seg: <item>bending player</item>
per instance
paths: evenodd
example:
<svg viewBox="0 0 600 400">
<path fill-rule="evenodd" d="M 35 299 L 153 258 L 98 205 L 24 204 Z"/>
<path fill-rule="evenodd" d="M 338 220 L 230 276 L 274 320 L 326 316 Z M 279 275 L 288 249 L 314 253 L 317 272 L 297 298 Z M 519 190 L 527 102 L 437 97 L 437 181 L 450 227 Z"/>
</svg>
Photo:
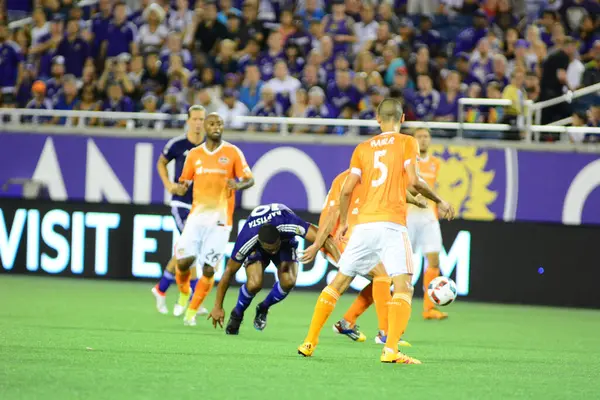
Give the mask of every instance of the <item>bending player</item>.
<svg viewBox="0 0 600 400">
<path fill-rule="evenodd" d="M 412 249 L 420 249 L 425 256 L 427 261 L 425 271 L 423 275 L 424 295 L 424 304 L 423 318 L 427 320 L 433 319 L 438 320 L 447 318 L 447 313 L 438 310 L 427 294 L 427 288 L 432 280 L 440 275 L 439 260 L 439 253 L 442 249 L 442 236 L 436 208 L 433 203 L 432 207 L 422 209 L 409 205 L 407 219 L 407 227 Z M 421 128 L 414 131 L 414 136 L 419 145 L 420 153 L 419 167 L 420 175 L 431 188 L 435 186 L 441 162 L 436 157 L 428 154 L 431 137 L 429 130 L 425 128 Z"/>
<path fill-rule="evenodd" d="M 355 300 L 342 319 L 333 325 L 334 332 L 344 335 L 355 341 L 363 342 L 367 337 L 361 332 L 356 324 L 356 320 L 369 308 L 374 301 L 386 304 L 391 298 L 389 287 L 389 278 L 384 273 L 374 280 L 371 276 L 366 276 L 371 282 L 361 290 Z M 337 176 L 333 181 L 325 201 L 324 207 L 319 220 L 319 230 L 317 234 L 321 237 L 336 236 L 336 232 L 339 225 L 339 200 L 342 188 L 350 171 L 346 170 Z M 360 182 L 353 192 L 350 201 L 352 205 L 348 215 L 349 230 L 341 242 L 335 243 L 342 254 L 358 215 L 358 206 L 360 202 Z M 376 344 L 385 344 L 388 321 L 386 307 L 375 308 L 383 314 L 378 314 L 379 332 L 375 339 Z M 314 245 L 306 249 L 301 259 L 302 263 L 308 263 L 314 259 L 318 250 L 318 246 Z M 413 204 L 417 207 L 426 207 L 427 205 L 423 198 L 417 199 L 407 192 L 407 202 Z M 400 340 L 399 346 L 411 346 L 408 342 Z M 331 263 L 336 264 L 329 255 L 325 254 Z"/>
<path fill-rule="evenodd" d="M 229 239 L 231 229 L 236 190 L 243 190 L 252 186 L 254 182 L 251 172 L 240 149 L 222 139 L 224 121 L 217 113 L 210 113 L 205 120 L 206 141 L 188 153 L 179 181 L 188 187 L 193 180 L 193 203 L 191 212 L 176 246 L 177 267 L 178 267 L 176 279 L 180 290 L 179 305 L 185 307 L 190 296 L 190 268 L 195 262 L 202 267 L 202 274 L 184 317 L 184 325 L 196 326 L 196 314 L 203 301 L 211 290 L 214 284 L 215 267 L 222 257 Z"/>
<path fill-rule="evenodd" d="M 307 337 L 302 345 L 298 347 L 298 353 L 304 356 L 311 356 L 316 348 L 320 331 L 332 312 L 339 297 L 348 287 L 356 275 L 367 275 L 373 270 L 373 266 L 380 263 L 394 284 L 394 294 L 388 305 L 388 326 L 387 339 L 380 360 L 385 363 L 417 364 L 421 362 L 398 351 L 398 343 L 407 326 L 411 311 L 412 289 L 412 253 L 406 227 L 406 189 L 417 192 L 438 203 L 441 213 L 451 219 L 454 211 L 451 206 L 440 198 L 417 176 L 418 146 L 415 138 L 398 133 L 404 117 L 401 103 L 393 99 L 386 99 L 378 106 L 377 117 L 382 133 L 358 145 L 353 154 L 350 164 L 350 172 L 342 189 L 340 200 L 340 220 L 337 235 L 339 240 L 348 232 L 348 214 L 351 196 L 360 180 L 362 187 L 364 200 L 359 206 L 357 220 L 349 241 L 339 263 L 339 270 L 332 282 L 323 290 L 317 301 Z M 317 247 L 324 239 L 317 236 L 315 243 Z M 376 308 L 386 306 L 375 302 Z"/>
<path fill-rule="evenodd" d="M 203 139 L 205 109 L 198 104 L 188 108 L 187 131 L 185 135 L 178 136 L 168 141 L 163 150 L 157 162 L 156 168 L 165 188 L 172 196 L 170 205 L 177 228 L 180 234 L 191 209 L 192 199 L 192 192 L 184 185 L 170 180 L 168 175 L 167 166 L 170 162 L 175 161 L 175 177 L 179 177 L 183 169 L 184 162 L 189 151 L 200 144 Z M 159 313 L 168 315 L 168 308 L 166 304 L 166 291 L 175 280 L 177 261 L 174 254 L 167 265 L 159 282 L 151 289 L 156 301 L 156 307 Z M 195 266 L 192 270 L 191 285 L 191 290 L 194 291 L 197 280 Z M 174 311 L 174 316 L 180 316 L 186 308 L 176 304 Z"/>
<path fill-rule="evenodd" d="M 265 299 L 256 308 L 254 327 L 261 331 L 266 327 L 268 310 L 274 305 L 284 300 L 295 285 L 298 267 L 296 251 L 298 244 L 295 237 L 300 236 L 312 241 L 316 239 L 317 227 L 301 219 L 291 210 L 283 204 L 274 203 L 269 205 L 261 205 L 253 210 L 239 234 L 223 275 L 219 283 L 214 307 L 209 316 L 216 328 L 217 324 L 223 327 L 224 317 L 223 302 L 231 279 L 242 266 L 246 267 L 247 282 L 241 286 L 236 305 L 232 311 L 225 330 L 227 334 L 237 335 L 246 310 L 249 306 L 257 293 L 261 290 L 264 271 L 271 261 L 277 266 L 278 280 Z M 339 259 L 339 252 L 331 238 L 327 238 L 323 244 L 336 260 Z"/>
</svg>

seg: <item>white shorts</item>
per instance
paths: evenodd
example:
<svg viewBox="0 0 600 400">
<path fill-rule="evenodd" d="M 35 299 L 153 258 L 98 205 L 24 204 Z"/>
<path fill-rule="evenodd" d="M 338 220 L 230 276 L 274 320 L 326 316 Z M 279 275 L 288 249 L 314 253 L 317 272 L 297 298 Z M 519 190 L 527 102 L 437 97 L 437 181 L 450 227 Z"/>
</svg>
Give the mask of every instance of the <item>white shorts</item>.
<svg viewBox="0 0 600 400">
<path fill-rule="evenodd" d="M 196 257 L 196 265 L 202 266 L 205 265 L 216 267 L 225 252 L 230 236 L 231 227 L 217 224 L 212 218 L 207 218 L 202 214 L 191 214 L 188 218 L 182 233 L 176 245 L 176 249 L 175 253 L 178 260 L 190 257 Z"/>
<path fill-rule="evenodd" d="M 387 222 L 374 222 L 355 226 L 349 241 L 338 263 L 340 272 L 351 277 L 358 275 L 366 276 L 379 262 L 383 264 L 389 276 L 393 276 L 413 273 L 412 251 L 406 227 L 398 224 Z"/>
<path fill-rule="evenodd" d="M 423 255 L 431 253 L 439 253 L 442 249 L 442 239 L 439 221 L 433 212 L 412 211 L 408 213 L 407 220 L 407 228 L 413 250 L 419 250 Z"/>
</svg>

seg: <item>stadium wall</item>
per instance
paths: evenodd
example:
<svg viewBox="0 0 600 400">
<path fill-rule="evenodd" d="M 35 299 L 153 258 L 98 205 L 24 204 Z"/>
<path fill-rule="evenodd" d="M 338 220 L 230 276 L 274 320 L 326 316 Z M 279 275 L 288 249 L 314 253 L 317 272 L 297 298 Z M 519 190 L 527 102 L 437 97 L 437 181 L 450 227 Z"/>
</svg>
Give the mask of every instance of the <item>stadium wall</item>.
<svg viewBox="0 0 600 400">
<path fill-rule="evenodd" d="M 480 141 L 474 146 L 446 142 L 432 146 L 432 152 L 443 160 L 438 184 L 440 193 L 458 207 L 460 218 L 471 220 L 535 221 L 570 224 L 600 224 L 600 153 L 588 153 L 527 150 L 503 143 L 494 145 L 486 141 Z M 169 199 L 155 170 L 155 162 L 168 139 L 163 138 L 117 137 L 118 131 L 91 134 L 43 134 L 31 132 L 0 132 L 0 185 L 13 178 L 41 180 L 48 183 L 50 197 L 54 200 L 65 200 L 146 205 L 168 203 Z M 315 213 L 320 211 L 329 185 L 337 174 L 347 168 L 354 147 L 349 138 L 297 136 L 287 140 L 271 135 L 256 141 L 257 136 L 237 133 L 232 141 L 243 150 L 256 177 L 256 186 L 240 194 L 238 204 L 249 210 L 261 203 L 282 202 L 296 210 L 304 210 Z M 21 187 L 15 185 L 0 193 L 4 197 L 21 197 Z M 317 140 L 329 143 L 308 143 Z M 146 134 L 136 131 L 131 134 Z"/>
<path fill-rule="evenodd" d="M 158 279 L 162 267 L 171 256 L 174 243 L 179 235 L 168 207 L 152 205 L 109 204 L 10 199 L 0 199 L 0 274 L 22 274 L 103 279 Z M 520 222 L 456 220 L 442 223 L 445 250 L 441 254 L 441 273 L 453 278 L 462 297 L 476 301 L 600 308 L 600 299 L 595 288 L 600 280 L 598 236 L 597 227 Z M 335 270 L 324 258 L 318 257 L 314 263 L 300 266 L 296 290 L 321 290 L 333 277 Z M 414 282 L 417 294 L 421 294 L 422 257 L 416 254 Z M 237 210 L 231 241 L 243 224 L 248 211 Z M 275 268 L 270 265 L 264 283 L 267 288 L 275 278 Z M 353 290 L 360 290 L 367 282 L 362 278 L 357 278 L 352 285 Z M 300 216 L 315 223 L 319 215 L 300 211 Z M 238 285 L 246 281 L 243 268 L 235 277 Z M 224 259 L 215 278 L 222 277 Z M 227 258 L 233 247 L 231 242 L 227 250 Z"/>
</svg>

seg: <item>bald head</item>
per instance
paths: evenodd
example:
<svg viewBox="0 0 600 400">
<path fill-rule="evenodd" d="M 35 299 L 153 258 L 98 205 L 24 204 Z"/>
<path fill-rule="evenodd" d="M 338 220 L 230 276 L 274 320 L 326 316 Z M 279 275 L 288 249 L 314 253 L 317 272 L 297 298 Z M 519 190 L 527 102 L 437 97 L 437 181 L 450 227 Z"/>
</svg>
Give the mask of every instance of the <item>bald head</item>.
<svg viewBox="0 0 600 400">
<path fill-rule="evenodd" d="M 382 101 L 379 105 L 377 109 L 377 118 L 379 123 L 395 123 L 393 124 L 401 123 L 403 119 L 403 108 L 401 102 L 395 99 L 387 98 Z"/>
</svg>

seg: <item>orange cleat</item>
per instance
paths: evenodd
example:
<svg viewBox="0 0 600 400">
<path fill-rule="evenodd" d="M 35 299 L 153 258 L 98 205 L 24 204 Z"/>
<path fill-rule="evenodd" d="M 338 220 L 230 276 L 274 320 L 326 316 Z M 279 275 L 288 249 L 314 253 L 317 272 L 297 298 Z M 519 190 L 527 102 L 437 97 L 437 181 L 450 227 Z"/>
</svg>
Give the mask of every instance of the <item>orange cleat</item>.
<svg viewBox="0 0 600 400">
<path fill-rule="evenodd" d="M 448 318 L 448 314 L 445 312 L 440 311 L 434 308 L 423 312 L 423 318 L 426 320 L 442 320 Z"/>
</svg>

